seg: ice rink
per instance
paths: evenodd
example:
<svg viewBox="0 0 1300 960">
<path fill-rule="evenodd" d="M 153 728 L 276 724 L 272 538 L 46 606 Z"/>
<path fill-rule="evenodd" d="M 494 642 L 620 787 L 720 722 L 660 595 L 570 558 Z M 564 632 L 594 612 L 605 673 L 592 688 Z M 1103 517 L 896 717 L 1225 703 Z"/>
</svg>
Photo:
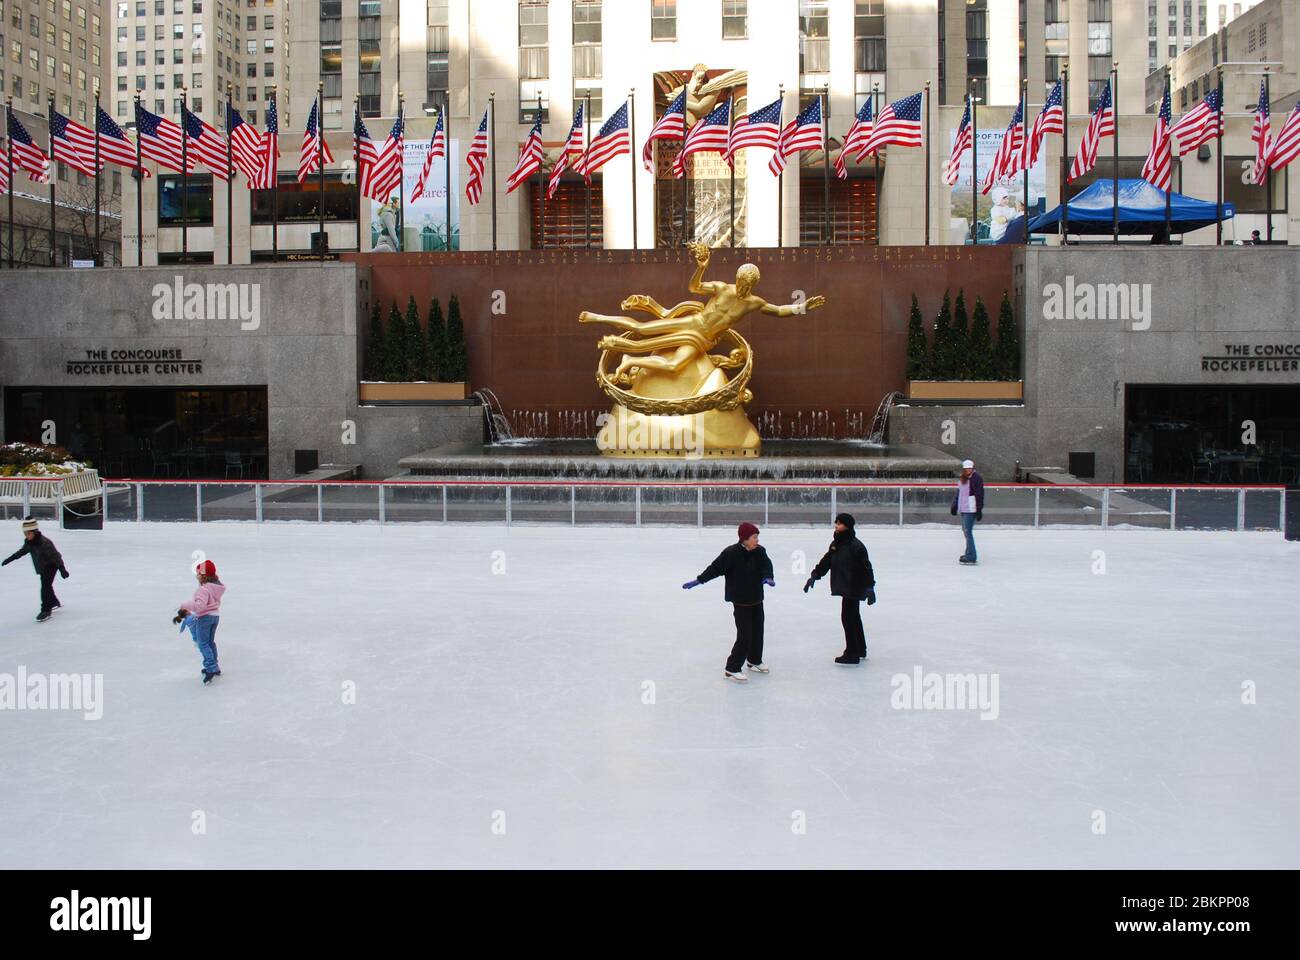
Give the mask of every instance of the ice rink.
<svg viewBox="0 0 1300 960">
<path fill-rule="evenodd" d="M 720 582 L 681 591 L 735 535 L 730 529 L 112 523 L 102 532 L 49 529 L 73 577 L 55 584 L 66 609 L 36 625 L 38 581 L 26 557 L 0 571 L 0 674 L 103 674 L 103 718 L 70 711 L 0 709 L 0 867 L 842 866 L 847 867 L 1300 867 L 1300 655 L 1297 590 L 1300 547 L 1275 534 L 1073 530 L 979 530 L 980 566 L 960 568 L 958 529 L 860 529 L 877 571 L 879 603 L 864 610 L 870 661 L 857 669 L 833 664 L 844 643 L 828 579 L 806 596 L 799 588 L 830 539 L 830 529 L 766 528 L 761 538 L 775 564 L 777 587 L 766 594 L 768 674 L 736 686 L 721 677 L 734 629 Z M 192 553 L 203 550 L 228 587 L 217 636 L 224 676 L 204 689 L 196 647 L 170 623 L 177 604 L 193 594 Z M 899 709 L 900 679 L 970 673 L 997 697 L 973 709 L 946 698 L 925 709 Z M 17 523 L 6 525 L 5 555 L 21 545 Z"/>
</svg>

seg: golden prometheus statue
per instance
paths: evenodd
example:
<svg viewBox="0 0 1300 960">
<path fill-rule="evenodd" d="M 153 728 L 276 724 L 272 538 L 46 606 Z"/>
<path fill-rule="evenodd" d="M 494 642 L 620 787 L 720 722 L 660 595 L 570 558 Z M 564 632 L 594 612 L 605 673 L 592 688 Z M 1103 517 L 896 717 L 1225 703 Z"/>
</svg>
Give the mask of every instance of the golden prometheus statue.
<svg viewBox="0 0 1300 960">
<path fill-rule="evenodd" d="M 781 317 L 800 315 L 824 305 L 824 297 L 814 296 L 801 303 L 778 306 L 752 294 L 761 274 L 755 264 L 739 266 L 735 283 L 702 280 L 712 252 L 707 245 L 696 242 L 688 245 L 698 264 L 687 288 L 692 293 L 709 295 L 707 303 L 689 299 L 667 310 L 647 295 L 635 294 L 624 300 L 620 307 L 657 317 L 649 322 L 582 311 L 578 322 L 608 324 L 626 332 L 600 339 L 597 384 L 616 404 L 596 439 L 604 455 L 623 457 L 736 458 L 758 456 L 761 439 L 742 408 L 754 398 L 747 385 L 752 375 L 753 355 L 749 344 L 732 327 L 753 311 Z M 731 346 L 725 355 L 710 352 L 725 341 Z M 613 371 L 608 368 L 615 353 L 623 356 Z M 738 371 L 728 379 L 723 370 Z"/>
</svg>

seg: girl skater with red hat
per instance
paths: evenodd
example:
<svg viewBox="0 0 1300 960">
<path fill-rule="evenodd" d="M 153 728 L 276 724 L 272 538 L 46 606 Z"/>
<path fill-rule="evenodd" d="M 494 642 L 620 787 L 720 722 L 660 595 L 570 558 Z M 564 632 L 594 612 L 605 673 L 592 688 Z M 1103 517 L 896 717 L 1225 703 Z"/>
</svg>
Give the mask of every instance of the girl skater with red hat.
<svg viewBox="0 0 1300 960">
<path fill-rule="evenodd" d="M 773 566 L 764 548 L 758 544 L 759 530 L 754 524 L 747 522 L 738 525 L 738 542 L 726 548 L 697 578 L 682 585 L 684 589 L 690 589 L 721 576 L 725 577 L 725 600 L 733 604 L 737 633 L 736 640 L 724 669 L 724 678 L 741 684 L 749 681 L 742 668 L 747 664 L 754 673 L 767 674 L 770 670 L 763 664 L 763 634 L 764 628 L 763 585 L 775 587 Z"/>
<path fill-rule="evenodd" d="M 180 623 L 182 632 L 188 627 L 193 639 L 203 658 L 202 683 L 209 686 L 214 676 L 221 676 L 215 639 L 215 632 L 219 622 L 220 602 L 226 588 L 218 578 L 215 564 L 208 559 L 196 565 L 196 578 L 199 585 L 192 599 L 185 605 L 181 606 L 173 622 Z"/>
</svg>

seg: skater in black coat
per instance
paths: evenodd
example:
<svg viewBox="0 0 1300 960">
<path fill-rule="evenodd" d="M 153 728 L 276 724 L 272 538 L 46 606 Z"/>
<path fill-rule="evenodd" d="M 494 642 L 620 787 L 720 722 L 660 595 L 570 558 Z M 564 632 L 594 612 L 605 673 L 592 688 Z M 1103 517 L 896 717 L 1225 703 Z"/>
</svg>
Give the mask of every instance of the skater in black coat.
<svg viewBox="0 0 1300 960">
<path fill-rule="evenodd" d="M 56 573 L 60 573 L 65 580 L 69 575 L 59 552 L 53 543 L 41 533 L 36 520 L 29 516 L 22 523 L 25 542 L 21 548 L 3 561 L 0 566 L 6 565 L 26 555 L 30 555 L 35 569 L 41 581 L 41 608 L 36 620 L 41 623 L 49 619 L 54 609 L 62 606 L 53 589 L 53 581 Z"/>
<path fill-rule="evenodd" d="M 752 671 L 765 674 L 771 672 L 762 662 L 764 624 L 763 585 L 775 586 L 773 566 L 765 550 L 758 543 L 758 527 L 746 521 L 738 526 L 738 542 L 728 547 L 695 579 L 684 584 L 682 589 L 690 589 L 721 576 L 725 577 L 725 600 L 732 603 L 737 631 L 736 639 L 724 669 L 724 676 L 730 680 L 743 683 L 748 679 L 742 669 L 746 662 Z"/>
<path fill-rule="evenodd" d="M 855 535 L 855 519 L 847 513 L 841 513 L 835 518 L 834 535 L 828 550 L 815 567 L 804 586 L 804 592 L 808 592 L 820 578 L 830 572 L 832 595 L 842 597 L 842 623 L 845 634 L 845 652 L 834 661 L 842 665 L 858 665 L 867 655 L 865 635 L 860 612 L 860 602 L 865 599 L 870 606 L 876 602 L 874 572 L 866 547 Z"/>
</svg>

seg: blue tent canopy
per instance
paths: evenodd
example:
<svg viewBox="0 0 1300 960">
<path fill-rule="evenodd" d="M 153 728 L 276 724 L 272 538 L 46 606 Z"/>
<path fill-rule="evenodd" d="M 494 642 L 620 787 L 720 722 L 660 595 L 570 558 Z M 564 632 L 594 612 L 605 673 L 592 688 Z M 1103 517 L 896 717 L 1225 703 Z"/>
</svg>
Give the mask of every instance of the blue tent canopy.
<svg viewBox="0 0 1300 960">
<path fill-rule="evenodd" d="M 1126 235 L 1144 235 L 1163 231 L 1165 222 L 1165 193 L 1146 181 L 1139 179 L 1120 179 L 1118 183 L 1119 209 L 1119 233 Z M 1112 179 L 1100 179 L 1069 200 L 1069 230 L 1071 234 L 1112 234 L 1114 198 Z M 1170 215 L 1171 233 L 1184 234 L 1215 223 L 1220 219 L 1215 203 L 1192 198 L 1175 192 L 1170 195 Z M 1033 219 L 1029 225 L 1032 233 L 1058 233 L 1063 209 L 1058 207 Z M 1225 202 L 1222 207 L 1222 220 L 1232 219 L 1235 213 L 1233 204 Z"/>
</svg>

